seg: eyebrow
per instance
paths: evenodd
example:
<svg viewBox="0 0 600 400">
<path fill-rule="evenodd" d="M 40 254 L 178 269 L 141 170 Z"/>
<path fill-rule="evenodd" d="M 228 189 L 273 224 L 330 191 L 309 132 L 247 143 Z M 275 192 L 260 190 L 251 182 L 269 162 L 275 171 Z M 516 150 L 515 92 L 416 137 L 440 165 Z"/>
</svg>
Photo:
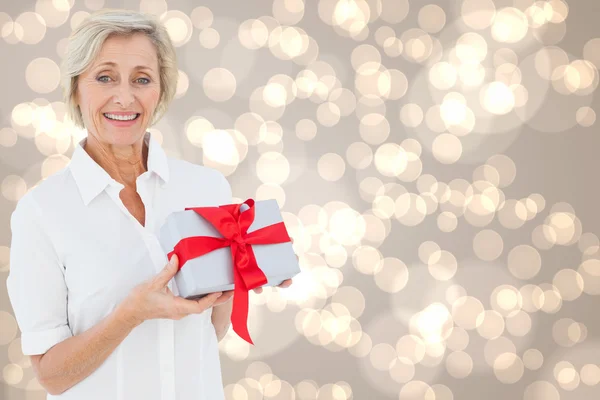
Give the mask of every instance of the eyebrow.
<svg viewBox="0 0 600 400">
<path fill-rule="evenodd" d="M 108 61 L 97 65 L 96 68 L 99 68 L 105 66 L 109 66 L 116 67 L 117 65 L 117 64 L 113 62 Z M 137 70 L 144 69 L 148 70 L 153 71 L 153 69 L 149 67 L 140 65 L 137 66 L 133 68 Z"/>
</svg>

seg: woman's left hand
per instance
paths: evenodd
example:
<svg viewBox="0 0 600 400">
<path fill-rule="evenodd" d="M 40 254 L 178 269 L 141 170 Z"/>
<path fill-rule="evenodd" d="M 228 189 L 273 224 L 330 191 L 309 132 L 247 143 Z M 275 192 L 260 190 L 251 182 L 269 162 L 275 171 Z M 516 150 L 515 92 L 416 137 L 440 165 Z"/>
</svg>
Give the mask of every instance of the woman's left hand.
<svg viewBox="0 0 600 400">
<path fill-rule="evenodd" d="M 289 287 L 292 283 L 292 279 L 287 279 L 280 284 L 275 287 L 281 288 L 285 288 Z M 262 287 L 258 287 L 252 290 L 258 294 L 262 293 L 263 289 Z"/>
</svg>

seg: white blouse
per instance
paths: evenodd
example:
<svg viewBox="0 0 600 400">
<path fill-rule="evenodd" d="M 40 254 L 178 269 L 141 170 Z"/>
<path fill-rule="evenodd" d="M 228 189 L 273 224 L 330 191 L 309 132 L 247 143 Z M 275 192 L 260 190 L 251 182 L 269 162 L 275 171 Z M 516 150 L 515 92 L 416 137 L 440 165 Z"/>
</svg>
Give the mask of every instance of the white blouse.
<svg viewBox="0 0 600 400">
<path fill-rule="evenodd" d="M 149 146 L 147 165 L 148 170 L 137 178 L 137 190 L 145 206 L 145 228 L 132 216 L 120 200 L 119 193 L 124 186 L 116 181 L 85 152 L 83 146 L 87 138 L 79 142 L 68 165 L 42 182 L 20 199 L 11 218 L 12 240 L 10 252 L 10 270 L 7 282 L 8 294 L 21 332 L 22 350 L 25 355 L 43 354 L 57 343 L 88 330 L 112 312 L 133 287 L 160 272 L 168 261 L 157 238 L 160 227 L 170 213 L 192 206 L 209 206 L 230 203 L 232 199 L 231 188 L 224 176 L 214 169 L 167 157 L 160 145 L 147 132 L 144 139 Z M 218 344 L 209 309 L 201 314 L 190 315 L 180 320 L 160 319 L 147 320 L 133 330 L 97 370 L 61 395 L 48 395 L 47 399 L 75 400 L 133 400 L 217 400 L 224 399 Z M 178 295 L 175 283 L 172 279 L 168 286 Z"/>
</svg>

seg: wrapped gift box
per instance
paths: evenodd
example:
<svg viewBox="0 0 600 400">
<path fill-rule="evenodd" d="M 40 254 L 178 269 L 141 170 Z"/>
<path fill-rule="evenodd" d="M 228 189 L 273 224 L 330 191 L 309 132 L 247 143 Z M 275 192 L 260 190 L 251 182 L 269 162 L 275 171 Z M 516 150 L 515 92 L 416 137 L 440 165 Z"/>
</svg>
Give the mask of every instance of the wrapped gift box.
<svg viewBox="0 0 600 400">
<path fill-rule="evenodd" d="M 232 256 L 232 247 L 226 246 L 211 251 L 198 257 L 188 260 L 182 266 L 180 261 L 180 269 L 174 278 L 177 287 L 178 295 L 190 299 L 199 298 L 213 292 L 234 290 L 234 264 Z M 292 243 L 288 241 L 283 243 L 267 244 L 255 244 L 251 245 L 258 266 L 268 280 L 264 286 L 277 286 L 285 280 L 290 279 L 300 272 L 298 260 L 292 247 Z M 198 236 L 205 236 L 217 238 L 223 238 L 222 234 L 208 221 L 193 210 L 187 210 L 171 213 L 167 218 L 159 233 L 159 239 L 162 247 L 166 254 L 172 252 L 177 244 L 183 239 Z M 273 199 L 254 201 L 254 219 L 247 231 L 248 235 L 257 230 L 283 221 L 277 202 Z M 249 205 L 243 203 L 240 209 L 242 215 L 248 211 Z"/>
</svg>

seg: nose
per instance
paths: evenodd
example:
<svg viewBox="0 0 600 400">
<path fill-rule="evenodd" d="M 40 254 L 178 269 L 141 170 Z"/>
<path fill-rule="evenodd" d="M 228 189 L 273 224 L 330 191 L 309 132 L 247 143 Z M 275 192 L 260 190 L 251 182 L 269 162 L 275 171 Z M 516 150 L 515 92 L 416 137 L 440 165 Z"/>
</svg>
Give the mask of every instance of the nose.
<svg viewBox="0 0 600 400">
<path fill-rule="evenodd" d="M 124 82 L 117 86 L 116 92 L 114 96 L 114 103 L 121 105 L 122 108 L 127 108 L 133 103 L 134 99 L 133 93 L 131 88 L 128 82 Z"/>
</svg>

